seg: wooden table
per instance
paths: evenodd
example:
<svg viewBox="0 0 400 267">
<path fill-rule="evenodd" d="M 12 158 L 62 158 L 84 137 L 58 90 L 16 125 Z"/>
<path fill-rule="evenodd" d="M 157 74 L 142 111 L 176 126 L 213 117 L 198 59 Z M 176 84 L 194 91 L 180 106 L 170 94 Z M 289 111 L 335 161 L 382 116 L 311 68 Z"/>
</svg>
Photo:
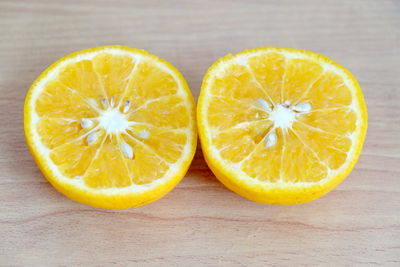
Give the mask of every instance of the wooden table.
<svg viewBox="0 0 400 267">
<path fill-rule="evenodd" d="M 400 4 L 399 0 L 385 1 L 319 1 L 315 0 L 301 1 L 151 1 L 27 1 L 0 0 L 0 7 L 0 152 L 0 266 L 205 266 L 327 265 L 400 265 Z M 348 67 L 359 80 L 367 102 L 369 114 L 369 129 L 361 158 L 348 179 L 328 195 L 311 203 L 294 206 L 276 206 L 253 203 L 231 192 L 221 185 L 207 167 L 199 150 L 186 177 L 172 192 L 157 202 L 138 208 L 118 211 L 97 209 L 73 202 L 55 191 L 41 175 L 26 147 L 23 132 L 23 101 L 29 85 L 46 67 L 57 59 L 74 51 L 107 44 L 119 44 L 145 49 L 168 60 L 181 70 L 197 99 L 202 78 L 208 67 L 218 58 L 228 53 L 259 46 L 278 46 L 302 48 L 324 54 Z"/>
</svg>

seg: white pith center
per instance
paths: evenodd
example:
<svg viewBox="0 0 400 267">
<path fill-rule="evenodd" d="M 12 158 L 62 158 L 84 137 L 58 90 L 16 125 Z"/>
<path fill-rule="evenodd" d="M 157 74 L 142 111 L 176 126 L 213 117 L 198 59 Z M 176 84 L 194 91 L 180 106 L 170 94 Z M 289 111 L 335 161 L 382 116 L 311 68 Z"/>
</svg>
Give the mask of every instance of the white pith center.
<svg viewBox="0 0 400 267">
<path fill-rule="evenodd" d="M 131 103 L 129 99 L 125 101 L 122 107 L 122 113 L 119 107 L 114 106 L 115 102 L 115 98 L 111 97 L 109 101 L 107 98 L 102 98 L 100 102 L 103 109 L 99 111 L 100 113 L 99 117 L 95 118 L 82 118 L 81 123 L 81 127 L 85 129 L 90 129 L 94 127 L 94 121 L 98 120 L 98 125 L 87 135 L 86 140 L 87 145 L 89 146 L 95 143 L 99 139 L 100 132 L 98 128 L 103 128 L 108 135 L 117 135 L 126 131 L 134 122 L 128 120 L 127 114 L 131 107 Z M 130 159 L 134 159 L 135 155 L 134 148 L 123 140 L 119 139 L 118 138 L 119 146 L 124 156 Z M 148 139 L 150 137 L 150 133 L 146 130 L 142 130 L 137 133 L 135 138 L 138 138 L 142 140 Z M 89 101 L 89 98 L 88 102 L 97 107 L 96 101 Z"/>
<path fill-rule="evenodd" d="M 296 113 L 288 107 L 285 107 L 287 106 L 281 104 L 277 104 L 271 112 L 269 117 L 271 121 L 273 121 L 275 129 L 276 128 L 290 128 L 292 125 L 293 121 L 295 121 L 296 117 Z"/>
<path fill-rule="evenodd" d="M 264 140 L 265 147 L 268 148 L 272 147 L 276 145 L 278 136 L 276 132 L 276 128 L 280 128 L 284 129 L 287 128 L 291 128 L 293 123 L 296 119 L 297 116 L 310 112 L 312 107 L 310 103 L 304 102 L 299 103 L 295 105 L 291 105 L 289 100 L 284 101 L 283 103 L 275 104 L 273 108 L 271 104 L 264 99 L 260 98 L 254 101 L 255 106 L 269 114 L 268 119 L 273 122 L 273 126 L 265 137 Z"/>
<path fill-rule="evenodd" d="M 121 113 L 117 108 L 112 108 L 114 109 L 108 109 L 102 112 L 98 119 L 99 119 L 99 125 L 105 129 L 107 133 L 109 133 L 116 134 L 124 131 L 128 128 L 129 124 L 129 122 L 126 117 L 126 115 Z"/>
</svg>

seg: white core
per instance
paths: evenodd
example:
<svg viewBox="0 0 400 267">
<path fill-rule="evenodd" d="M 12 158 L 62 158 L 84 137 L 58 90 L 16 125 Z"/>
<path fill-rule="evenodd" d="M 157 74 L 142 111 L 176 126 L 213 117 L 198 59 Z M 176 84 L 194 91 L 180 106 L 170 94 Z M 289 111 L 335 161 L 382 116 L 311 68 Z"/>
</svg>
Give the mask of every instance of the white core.
<svg viewBox="0 0 400 267">
<path fill-rule="evenodd" d="M 273 121 L 275 129 L 276 128 L 290 128 L 293 122 L 296 118 L 296 113 L 291 110 L 291 109 L 280 104 L 277 104 L 274 108 L 270 114 L 270 120 Z"/>
<path fill-rule="evenodd" d="M 265 100 L 261 98 L 255 99 L 254 105 L 268 113 L 269 113 L 269 118 L 273 123 L 272 129 L 269 134 L 266 135 L 264 140 L 266 148 L 272 147 L 277 144 L 277 135 L 275 131 L 276 128 L 292 128 L 292 123 L 296 120 L 296 116 L 306 113 L 310 112 L 312 108 L 311 104 L 306 102 L 302 102 L 291 106 L 291 101 L 287 100 L 280 104 L 276 104 L 272 109 L 270 104 Z"/>
<path fill-rule="evenodd" d="M 131 101 L 127 100 L 123 103 L 122 110 L 116 102 L 115 98 L 113 95 L 108 102 L 107 98 L 101 98 L 101 104 L 104 109 L 98 111 L 100 112 L 99 117 L 95 118 L 81 118 L 80 124 L 83 129 L 88 128 L 93 128 L 94 124 L 93 120 L 98 120 L 98 125 L 87 136 L 86 141 L 87 145 L 94 144 L 99 138 L 101 132 L 97 128 L 102 128 L 106 131 L 107 135 L 117 135 L 117 138 L 120 149 L 124 156 L 129 159 L 135 159 L 135 154 L 134 147 L 124 141 L 124 138 L 120 139 L 118 137 L 119 133 L 124 133 L 128 135 L 133 134 L 125 131 L 136 122 L 129 121 L 127 113 L 128 113 L 131 107 Z M 143 140 L 150 138 L 150 134 L 151 133 L 144 129 L 133 133 L 137 136 L 131 138 L 139 138 Z M 94 100 L 88 99 L 88 102 L 92 102 L 93 106 L 97 106 Z"/>
<path fill-rule="evenodd" d="M 117 133 L 122 132 L 127 129 L 129 125 L 129 121 L 127 120 L 125 115 L 121 113 L 118 109 L 108 109 L 104 111 L 100 115 L 99 119 L 99 123 L 107 132 L 108 133 Z"/>
</svg>

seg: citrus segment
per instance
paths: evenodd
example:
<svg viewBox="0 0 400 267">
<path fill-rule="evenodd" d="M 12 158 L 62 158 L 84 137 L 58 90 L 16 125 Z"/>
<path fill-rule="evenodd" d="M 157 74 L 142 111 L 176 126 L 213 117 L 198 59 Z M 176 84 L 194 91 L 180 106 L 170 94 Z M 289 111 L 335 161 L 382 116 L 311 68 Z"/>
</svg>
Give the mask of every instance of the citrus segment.
<svg viewBox="0 0 400 267">
<path fill-rule="evenodd" d="M 96 153 L 101 145 L 101 138 L 100 138 L 94 142 L 89 146 L 86 145 L 85 136 L 87 139 L 87 135 L 77 139 L 59 146 L 51 150 L 49 154 L 52 164 L 55 164 L 60 172 L 62 173 L 65 178 L 73 178 L 81 176 L 85 173 Z M 101 131 L 101 135 L 100 137 L 104 137 L 104 131 Z"/>
<path fill-rule="evenodd" d="M 241 124 L 240 127 L 235 127 L 229 128 L 223 131 L 218 131 L 215 136 L 214 143 L 217 149 L 221 151 L 221 155 L 228 160 L 236 163 L 244 160 L 256 147 L 262 140 L 269 128 L 271 127 L 272 123 L 268 121 L 263 121 L 261 120 L 255 123 L 245 124 Z"/>
<path fill-rule="evenodd" d="M 210 111 L 207 115 L 208 115 L 211 127 L 217 128 L 221 130 L 235 126 L 239 123 L 247 123 L 251 121 L 255 122 L 263 118 L 258 107 L 250 102 L 246 101 L 240 101 L 233 99 L 218 97 L 213 97 L 213 100 L 209 107 Z M 247 112 L 240 112 L 244 110 Z"/>
<path fill-rule="evenodd" d="M 170 163 L 175 163 L 179 158 L 184 148 L 187 138 L 185 133 L 171 129 L 145 125 L 138 124 L 132 126 L 130 131 L 129 129 L 126 134 L 130 134 L 130 138 L 135 137 L 143 146 L 147 146 L 148 148 L 153 150 L 155 154 L 161 156 L 163 160 L 164 160 Z M 149 138 L 151 132 L 152 138 Z"/>
<path fill-rule="evenodd" d="M 120 145 L 116 140 L 110 140 L 110 138 L 105 138 L 101 143 L 94 156 L 92 156 L 92 160 L 84 173 L 82 178 L 87 185 L 92 188 L 117 188 L 124 187 L 128 186 L 132 184 L 131 177 L 129 176 L 124 160 L 124 156 L 121 152 Z"/>
<path fill-rule="evenodd" d="M 57 71 L 58 77 L 54 81 L 60 83 L 75 93 L 80 95 L 86 99 L 97 99 L 106 95 L 105 91 L 103 87 L 99 78 L 99 75 L 94 69 L 92 60 L 84 59 L 69 63 L 64 66 Z M 53 86 L 49 85 L 50 90 L 52 90 Z"/>
<path fill-rule="evenodd" d="M 279 129 L 276 134 L 276 143 L 271 148 L 267 149 L 262 139 L 253 149 L 241 163 L 240 169 L 247 175 L 252 178 L 260 181 L 275 182 L 281 178 L 280 175 L 283 153 L 283 137 L 282 133 Z M 266 164 L 270 168 L 265 168 Z M 271 134 L 270 130 L 267 134 Z"/>
<path fill-rule="evenodd" d="M 329 108 L 343 107 L 347 107 L 352 104 L 353 98 L 351 88 L 348 87 L 347 83 L 345 83 L 344 79 L 345 78 L 328 70 L 323 73 L 319 79 L 312 84 L 308 91 L 305 92 L 301 100 L 311 104 L 314 110 Z"/>
<path fill-rule="evenodd" d="M 101 87 L 104 91 L 107 97 L 114 97 L 114 101 L 118 102 L 120 101 L 128 83 L 132 72 L 135 65 L 134 59 L 123 55 L 112 55 L 104 53 L 98 55 L 93 58 L 93 69 L 95 73 L 99 78 L 99 82 Z"/>
<path fill-rule="evenodd" d="M 44 143 L 47 148 L 52 149 L 61 145 L 69 142 L 81 136 L 87 132 L 87 129 L 82 129 L 82 128 L 78 120 L 62 118 L 41 118 L 37 124 L 37 129 L 38 133 L 41 137 L 41 141 Z"/>
<path fill-rule="evenodd" d="M 347 107 L 337 108 L 318 110 L 313 111 L 298 118 L 299 121 L 321 130 L 337 134 L 343 135 L 350 134 L 354 131 L 356 127 L 357 117 L 356 113 L 351 109 Z"/>
<path fill-rule="evenodd" d="M 149 146 L 141 142 L 137 139 L 129 137 L 126 137 L 125 140 L 128 145 L 135 148 L 135 161 L 130 161 L 125 159 L 128 171 L 133 178 L 137 184 L 148 184 L 157 179 L 161 178 L 164 174 L 172 166 L 160 155 L 158 155 L 156 151 Z"/>
<path fill-rule="evenodd" d="M 315 153 L 310 147 L 305 145 L 294 130 L 287 130 L 283 136 L 283 141 L 284 145 L 280 173 L 282 181 L 291 183 L 306 182 L 317 182 L 326 177 L 328 170 L 324 162 L 319 159 L 318 153 Z"/>
<path fill-rule="evenodd" d="M 90 104 L 76 91 L 70 89 L 58 81 L 53 80 L 48 83 L 44 85 L 40 96 L 35 104 L 35 110 L 38 115 L 42 117 L 60 118 L 77 119 L 97 116 L 98 112 L 92 108 Z"/>
<path fill-rule="evenodd" d="M 277 103 L 280 101 L 282 94 L 282 83 L 284 78 L 283 76 L 285 72 L 286 64 L 286 59 L 283 54 L 278 53 L 270 52 L 272 53 L 267 53 L 254 57 L 248 58 L 247 64 L 250 68 L 250 72 L 254 75 L 256 80 L 260 84 L 266 95 L 268 95 L 271 102 Z"/>
<path fill-rule="evenodd" d="M 307 147 L 313 151 L 321 160 L 327 164 L 329 168 L 336 169 L 340 167 L 345 161 L 347 157 L 347 154 L 351 148 L 352 142 L 350 138 L 342 135 L 338 135 L 326 132 L 320 130 L 301 123 L 294 123 L 292 129 Z"/>
<path fill-rule="evenodd" d="M 173 95 L 169 95 L 167 96 L 162 96 L 158 98 L 153 98 L 135 109 L 133 107 L 133 112 L 128 113 L 127 116 L 128 120 L 133 121 L 140 123 L 144 123 L 149 124 L 153 126 L 160 127 L 165 127 L 173 129 L 179 129 L 184 127 L 188 127 L 190 121 L 189 116 L 189 111 L 187 106 L 183 103 L 183 99 L 181 96 Z"/>
<path fill-rule="evenodd" d="M 323 72 L 323 67 L 318 63 L 312 60 L 301 58 L 293 59 L 287 59 L 286 62 L 282 85 L 281 90 L 281 99 L 278 103 L 282 102 L 285 100 L 293 101 L 290 103 L 297 103 L 301 98 L 303 94 L 307 93 L 308 90 L 312 85 L 315 82 L 319 79 Z"/>
<path fill-rule="evenodd" d="M 175 80 L 173 76 L 169 73 L 155 66 L 149 62 L 143 61 L 138 61 L 135 70 L 132 74 L 130 79 L 128 83 L 124 94 L 133 97 L 134 109 L 144 104 L 158 99 L 164 97 L 175 96 L 178 92 L 178 85 Z"/>
</svg>

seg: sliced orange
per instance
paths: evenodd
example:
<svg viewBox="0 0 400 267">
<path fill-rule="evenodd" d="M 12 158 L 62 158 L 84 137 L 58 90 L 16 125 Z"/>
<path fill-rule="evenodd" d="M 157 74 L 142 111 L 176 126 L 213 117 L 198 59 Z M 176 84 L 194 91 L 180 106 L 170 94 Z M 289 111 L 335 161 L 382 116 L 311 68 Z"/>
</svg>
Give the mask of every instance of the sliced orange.
<svg viewBox="0 0 400 267">
<path fill-rule="evenodd" d="M 292 204 L 310 201 L 318 198 L 334 188 L 350 173 L 360 154 L 367 128 L 367 112 L 362 93 L 357 81 L 349 71 L 326 57 L 307 51 L 293 49 L 266 47 L 244 51 L 235 55 L 227 55 L 216 62 L 208 71 L 203 81 L 197 109 L 199 134 L 204 155 L 209 166 L 220 181 L 233 191 L 247 198 L 261 203 L 282 204 Z"/>
<path fill-rule="evenodd" d="M 190 91 L 182 75 L 172 65 L 161 59 L 142 50 L 119 46 L 107 46 L 76 52 L 57 61 L 38 77 L 29 90 L 26 98 L 24 110 L 24 125 L 27 144 L 44 175 L 55 188 L 68 197 L 79 202 L 102 208 L 126 208 L 142 205 L 160 198 L 172 189 L 184 176 L 194 155 L 196 146 L 195 104 Z"/>
</svg>

